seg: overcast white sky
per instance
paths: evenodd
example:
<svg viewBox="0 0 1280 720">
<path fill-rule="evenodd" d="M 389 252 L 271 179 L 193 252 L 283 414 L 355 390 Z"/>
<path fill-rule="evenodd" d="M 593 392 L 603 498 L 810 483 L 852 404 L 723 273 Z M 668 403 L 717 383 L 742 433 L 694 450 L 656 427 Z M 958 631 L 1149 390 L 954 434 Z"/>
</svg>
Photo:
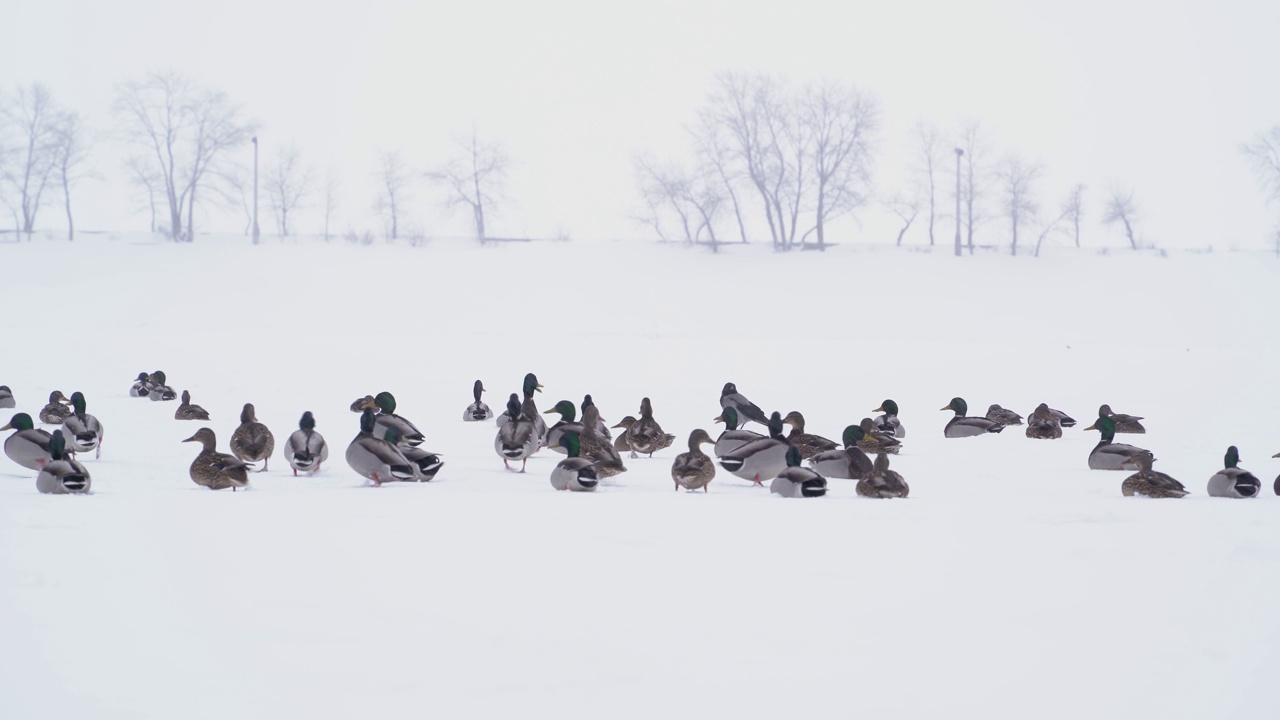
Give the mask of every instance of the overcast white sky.
<svg viewBox="0 0 1280 720">
<path fill-rule="evenodd" d="M 951 130 L 964 118 L 979 118 L 989 129 L 995 157 L 1015 150 L 1046 165 L 1040 200 L 1052 209 L 1071 184 L 1084 181 L 1095 220 L 1104 189 L 1115 182 L 1133 187 L 1143 211 L 1141 233 L 1166 246 L 1258 247 L 1274 222 L 1239 151 L 1240 142 L 1280 121 L 1276 71 L 1280 66 L 1280 2 L 1179 3 L 1085 0 L 1066 2 L 668 2 L 462 2 L 225 0 L 221 2 L 6 0 L 0 6 L 0 88 L 40 80 L 100 129 L 113 127 L 109 107 L 119 82 L 154 69 L 173 69 L 225 90 L 260 124 L 264 166 L 277 143 L 300 145 L 310 165 L 337 170 L 344 184 L 342 227 L 373 228 L 371 174 L 378 149 L 400 149 L 420 169 L 446 159 L 450 138 L 475 124 L 483 137 L 503 142 L 516 164 L 509 179 L 513 204 L 490 223 L 494 234 L 546 236 L 563 230 L 575 238 L 643 237 L 630 216 L 637 204 L 631 160 L 640 149 L 670 155 L 685 149 L 680 126 L 692 119 L 717 71 L 766 70 L 800 83 L 827 77 L 847 81 L 877 96 L 884 119 L 875 180 L 885 194 L 903 184 L 912 123 L 923 118 Z M 82 227 L 113 230 L 145 227 L 146 219 L 124 190 L 115 150 L 107 139 L 96 163 L 104 179 L 82 189 Z M 436 194 L 424 185 L 414 190 L 411 221 L 435 232 L 463 232 L 466 218 L 442 219 Z M 893 241 L 892 218 L 872 207 L 842 230 L 853 240 Z M 211 213 L 204 227 L 239 230 L 237 215 Z M 1121 237 L 1089 226 L 1085 242 L 1119 244 Z M 64 220 L 51 208 L 41 225 L 60 228 Z M 319 226 L 314 210 L 301 218 L 303 231 Z M 987 240 L 1007 233 L 992 224 Z"/>
</svg>

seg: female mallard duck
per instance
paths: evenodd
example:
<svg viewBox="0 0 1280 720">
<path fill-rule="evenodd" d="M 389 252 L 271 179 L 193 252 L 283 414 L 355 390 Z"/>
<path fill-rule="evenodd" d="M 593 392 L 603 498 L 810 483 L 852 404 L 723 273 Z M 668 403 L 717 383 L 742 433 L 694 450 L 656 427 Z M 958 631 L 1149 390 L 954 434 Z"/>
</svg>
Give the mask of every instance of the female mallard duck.
<svg viewBox="0 0 1280 720">
<path fill-rule="evenodd" d="M 612 441 L 613 437 L 609 427 L 603 420 L 599 420 L 596 430 L 604 437 Z M 587 408 L 595 406 L 591 394 L 586 394 L 581 405 L 582 414 L 585 416 Z M 619 450 L 630 450 L 629 446 Z"/>
<path fill-rule="evenodd" d="M 845 428 L 842 438 L 845 447 L 820 453 L 809 458 L 809 465 L 820 474 L 827 478 L 860 479 L 870 477 L 873 470 L 873 463 L 864 451 L 859 448 L 858 444 L 866 436 L 859 425 L 850 425 Z"/>
<path fill-rule="evenodd" d="M 998 404 L 992 404 L 986 413 L 985 418 L 990 421 L 997 423 L 1003 426 L 1023 425 L 1023 417 L 1014 411 L 1006 409 Z"/>
<path fill-rule="evenodd" d="M 246 462 L 263 462 L 262 472 L 266 472 L 269 462 L 269 458 L 274 449 L 274 436 L 265 425 L 257 421 L 255 409 L 251 403 L 245 403 L 240 418 L 241 423 L 233 433 L 230 442 L 230 448 L 235 456 Z"/>
<path fill-rule="evenodd" d="M 150 392 L 150 385 L 148 373 L 144 372 L 140 372 L 131 387 L 129 393 L 131 397 L 147 397 Z"/>
<path fill-rule="evenodd" d="M 1104 404 L 1100 406 L 1098 413 L 1100 417 L 1103 416 L 1110 417 L 1115 423 L 1117 434 L 1146 434 L 1145 427 L 1139 422 L 1145 418 L 1141 417 L 1118 413 L 1114 413 L 1108 404 Z"/>
<path fill-rule="evenodd" d="M 601 480 L 628 471 L 620 455 L 608 438 L 596 429 L 601 423 L 598 408 L 593 404 L 584 408 L 582 420 L 583 429 L 580 438 L 582 455 L 595 463 L 597 475 Z"/>
<path fill-rule="evenodd" d="M 36 429 L 30 416 L 25 413 L 16 413 L 0 431 L 12 429 L 16 431 L 6 439 L 4 445 L 4 453 L 16 463 L 26 468 L 39 471 L 46 463 L 51 461 L 50 445 L 51 435 L 42 429 Z"/>
<path fill-rule="evenodd" d="M 769 419 L 760 408 L 739 393 L 734 383 L 730 382 L 724 385 L 720 399 L 720 405 L 722 410 L 732 407 L 738 414 L 744 426 L 747 421 L 756 422 L 767 427 L 769 423 Z"/>
<path fill-rule="evenodd" d="M 5 385 L 0 385 L 0 409 L 11 409 L 16 407 L 16 402 L 9 387 Z"/>
<path fill-rule="evenodd" d="M 787 498 L 804 497 L 821 497 L 827 493 L 827 480 L 815 471 L 801 466 L 802 458 L 800 450 L 795 447 L 787 447 L 784 458 L 786 466 L 777 473 L 770 486 L 770 492 Z"/>
<path fill-rule="evenodd" d="M 967 417 L 967 404 L 961 397 L 955 397 L 948 405 L 941 408 L 942 411 L 953 410 L 956 414 L 947 424 L 944 430 L 944 437 L 951 438 L 956 438 L 976 436 L 988 433 L 998 433 L 1004 429 L 1004 425 L 986 418 L 974 417 Z"/>
<path fill-rule="evenodd" d="M 548 415 L 559 414 L 561 419 L 547 429 L 547 446 L 557 452 L 567 453 L 567 447 L 560 441 L 565 432 L 582 433 L 582 424 L 576 421 L 576 409 L 573 403 L 567 400 L 561 400 L 553 407 L 543 413 Z"/>
<path fill-rule="evenodd" d="M 1092 450 L 1088 458 L 1089 469 L 1110 470 L 1140 470 L 1136 457 L 1144 453 L 1150 454 L 1150 451 L 1130 445 L 1113 443 L 1114 437 L 1114 422 L 1108 417 L 1099 417 L 1096 422 L 1084 430 L 1098 430 L 1101 434 L 1101 439 L 1097 446 Z"/>
<path fill-rule="evenodd" d="M 689 450 L 676 456 L 671 471 L 677 492 L 682 486 L 691 492 L 701 488 L 706 491 L 715 474 L 715 466 L 711 458 L 701 451 L 700 445 L 715 443 L 704 429 L 696 429 L 690 434 L 688 442 Z"/>
<path fill-rule="evenodd" d="M 888 432 L 898 439 L 905 439 L 905 428 L 898 417 L 899 411 L 897 403 L 891 399 L 887 399 L 872 412 L 879 412 L 884 413 L 875 419 L 876 427 L 883 431 Z"/>
<path fill-rule="evenodd" d="M 362 398 L 359 398 L 352 402 L 350 406 L 350 410 L 358 414 L 362 414 L 365 408 L 377 408 L 374 395 L 367 395 Z"/>
<path fill-rule="evenodd" d="M 234 456 L 216 451 L 216 437 L 214 431 L 206 427 L 200 429 L 191 437 L 181 442 L 200 442 L 203 449 L 191 464 L 189 472 L 191 478 L 197 485 L 214 490 L 230 488 L 234 491 L 248 485 L 247 466 L 244 461 Z"/>
<path fill-rule="evenodd" d="M 1248 498 L 1257 497 L 1261 490 L 1261 481 L 1251 473 L 1237 466 L 1240 459 L 1238 450 L 1236 446 L 1229 446 L 1224 458 L 1224 468 L 1213 475 L 1209 480 L 1207 490 L 1211 497 Z"/>
<path fill-rule="evenodd" d="M 374 486 L 381 486 L 384 482 L 413 481 L 417 478 L 416 470 L 397 445 L 400 438 L 395 428 L 388 428 L 381 438 L 375 437 L 374 432 L 377 425 L 375 413 L 371 407 L 367 407 L 362 410 L 360 422 L 361 431 L 350 443 L 344 456 L 349 466 L 359 475 L 373 482 Z"/>
<path fill-rule="evenodd" d="M 1180 498 L 1189 494 L 1185 487 L 1177 480 L 1166 474 L 1152 469 L 1154 458 L 1150 452 L 1138 454 L 1133 460 L 1139 468 L 1138 472 L 1126 478 L 1122 483 L 1121 489 L 1124 496 L 1129 497 L 1136 495 L 1154 498 Z"/>
<path fill-rule="evenodd" d="M 299 429 L 291 434 L 284 445 L 284 456 L 286 461 L 293 469 L 293 474 L 296 478 L 298 471 L 309 473 L 318 472 L 329 453 L 326 441 L 321 434 L 315 431 L 315 420 L 311 411 L 305 411 L 299 422 Z M 188 402 L 188 394 L 184 391 L 183 403 Z"/>
<path fill-rule="evenodd" d="M 561 447 L 568 456 L 561 460 L 553 470 L 550 477 L 551 486 L 556 490 L 585 491 L 593 491 L 597 488 L 599 481 L 594 463 L 589 459 L 580 457 L 580 436 L 578 432 L 570 431 L 563 433 L 553 445 Z"/>
<path fill-rule="evenodd" d="M 888 456 L 884 454 L 878 454 L 875 460 L 872 473 L 866 478 L 859 480 L 855 488 L 856 493 L 863 497 L 882 499 L 891 498 L 906 498 L 909 493 L 909 487 L 904 478 L 898 473 L 890 469 Z"/>
<path fill-rule="evenodd" d="M 787 454 L 790 447 L 782 433 L 783 423 L 780 413 L 774 412 L 769 419 L 768 425 L 770 436 L 748 442 L 719 457 L 721 467 L 738 477 L 751 481 L 758 486 L 763 486 L 763 480 L 775 478 L 779 472 L 787 467 Z"/>
<path fill-rule="evenodd" d="M 519 397 L 513 392 L 508 400 L 506 412 L 502 416 L 506 421 L 500 426 L 494 442 L 495 451 L 503 458 L 505 469 L 511 470 L 509 461 L 518 459 L 522 461 L 520 472 L 525 472 L 528 457 L 538 450 L 538 442 L 535 426 L 531 419 L 524 417 Z"/>
<path fill-rule="evenodd" d="M 650 399 L 646 397 L 642 399 L 640 410 L 640 418 L 627 426 L 624 433 L 633 459 L 637 458 L 639 453 L 646 454 L 650 457 L 657 451 L 670 446 L 675 441 L 675 436 L 665 433 L 660 425 L 654 418 Z M 615 425 L 615 429 L 622 425 Z"/>
<path fill-rule="evenodd" d="M 739 419 L 736 409 L 732 407 L 723 408 L 722 414 L 714 419 L 714 422 L 725 424 L 726 428 L 717 439 L 713 451 L 716 457 L 721 457 L 746 443 L 766 437 L 758 433 L 739 428 Z"/>
<path fill-rule="evenodd" d="M 376 417 L 378 427 L 375 431 L 375 436 L 382 437 L 387 429 L 394 427 L 402 438 L 399 445 L 417 447 L 425 441 L 425 437 L 411 421 L 395 413 L 398 405 L 392 393 L 383 391 L 379 393 L 374 400 L 374 405 L 379 411 Z"/>
<path fill-rule="evenodd" d="M 481 395 L 485 390 L 481 380 L 477 379 L 474 384 L 473 389 L 473 394 L 474 402 L 465 409 L 464 413 L 463 420 L 467 422 L 475 422 L 487 420 L 494 416 L 488 405 L 481 401 Z"/>
<path fill-rule="evenodd" d="M 864 437 L 857 442 L 857 447 L 870 454 L 878 454 L 882 453 L 899 454 L 901 447 L 901 442 L 887 433 L 877 429 L 874 422 L 871 418 L 863 418 L 859 425 Z"/>
<path fill-rule="evenodd" d="M 1062 437 L 1062 431 L 1058 417 L 1053 413 L 1045 403 L 1040 403 L 1027 420 L 1026 437 L 1036 439 L 1057 439 Z"/>
<path fill-rule="evenodd" d="M 783 419 L 783 423 L 790 426 L 791 430 L 787 437 L 788 442 L 793 446 L 799 449 L 803 458 L 808 459 L 819 453 L 840 448 L 835 442 L 823 437 L 805 432 L 805 419 L 799 411 L 791 411 Z"/>
<path fill-rule="evenodd" d="M 205 409 L 200 406 L 191 403 L 191 397 L 189 391 L 184 390 L 181 395 L 181 400 L 180 404 L 175 411 L 175 419 L 180 420 L 199 420 L 206 421 L 210 419 L 209 415 Z"/>
<path fill-rule="evenodd" d="M 148 392 L 146 395 L 151 401 L 171 401 L 177 398 L 177 395 L 173 389 L 167 385 L 167 376 L 163 371 L 157 370 L 149 375 L 147 379 L 148 385 Z"/>
<path fill-rule="evenodd" d="M 41 469 L 36 482 L 37 491 L 44 494 L 82 494 L 89 493 L 91 488 L 91 476 L 85 467 L 67 455 L 65 448 L 65 438 L 61 430 L 54 430 L 50 442 L 51 460 Z"/>
<path fill-rule="evenodd" d="M 69 401 L 60 391 L 56 390 L 50 394 L 48 404 L 39 412 L 38 417 L 42 423 L 47 424 L 60 425 L 75 411 L 68 405 Z"/>
<path fill-rule="evenodd" d="M 86 412 L 86 401 L 84 396 L 81 392 L 75 391 L 70 398 L 73 413 L 65 419 L 62 429 L 66 438 L 70 441 L 72 452 L 77 453 L 95 451 L 95 459 L 100 458 L 100 450 L 104 435 L 103 426 L 96 417 Z"/>
</svg>

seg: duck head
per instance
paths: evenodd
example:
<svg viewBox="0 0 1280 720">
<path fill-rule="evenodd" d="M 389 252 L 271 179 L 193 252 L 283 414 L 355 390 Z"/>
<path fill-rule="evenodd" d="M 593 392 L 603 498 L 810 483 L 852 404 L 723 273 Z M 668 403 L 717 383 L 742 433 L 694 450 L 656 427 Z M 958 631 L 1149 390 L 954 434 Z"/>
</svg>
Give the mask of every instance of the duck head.
<svg viewBox="0 0 1280 720">
<path fill-rule="evenodd" d="M 572 402 L 567 400 L 561 400 L 553 407 L 543 412 L 547 415 L 556 414 L 560 414 L 562 422 L 571 423 L 575 421 L 576 417 L 576 410 Z"/>
<path fill-rule="evenodd" d="M 12 429 L 17 431 L 34 430 L 34 424 L 32 419 L 27 413 L 18 413 L 13 415 L 9 423 L 2 427 L 0 427 L 0 431 Z"/>
<path fill-rule="evenodd" d="M 881 412 L 887 415 L 896 416 L 899 414 L 899 409 L 897 403 L 891 399 L 886 399 L 872 412 Z"/>
<path fill-rule="evenodd" d="M 198 429 L 195 434 L 182 442 L 197 442 L 201 443 L 205 451 L 213 452 L 216 447 L 216 435 L 212 429 L 206 427 Z"/>
<path fill-rule="evenodd" d="M 955 412 L 957 416 L 965 416 L 967 412 L 967 405 L 966 401 L 959 397 L 954 397 L 949 404 L 939 409 L 942 411 L 951 410 Z"/>
</svg>

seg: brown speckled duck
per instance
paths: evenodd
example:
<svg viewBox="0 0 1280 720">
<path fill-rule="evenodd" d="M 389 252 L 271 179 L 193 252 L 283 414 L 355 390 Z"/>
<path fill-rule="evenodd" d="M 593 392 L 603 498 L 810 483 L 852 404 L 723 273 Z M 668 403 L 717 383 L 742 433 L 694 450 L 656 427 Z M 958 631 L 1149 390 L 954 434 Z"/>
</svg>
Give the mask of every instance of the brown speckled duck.
<svg viewBox="0 0 1280 720">
<path fill-rule="evenodd" d="M 200 429 L 191 437 L 181 442 L 199 442 L 203 449 L 190 466 L 190 477 L 197 485 L 214 490 L 230 488 L 234 491 L 248 485 L 247 467 L 244 461 L 234 456 L 216 451 L 216 437 L 214 431 L 207 427 Z"/>
<path fill-rule="evenodd" d="M 710 456 L 701 451 L 700 446 L 704 444 L 714 445 L 714 441 L 704 429 L 695 429 L 689 436 L 688 451 L 677 455 L 673 463 L 671 473 L 677 491 L 682 487 L 692 492 L 701 488 L 706 492 L 709 484 L 715 476 L 715 466 Z"/>
<path fill-rule="evenodd" d="M 808 459 L 822 452 L 839 448 L 838 444 L 824 437 L 805 432 L 805 418 L 799 411 L 791 411 L 783 419 L 783 424 L 792 427 L 787 437 L 788 442 L 799 450 L 803 459 Z M 887 437 L 892 433 L 886 432 Z"/>
<path fill-rule="evenodd" d="M 181 400 L 180 404 L 175 411 L 175 419 L 180 420 L 195 420 L 206 421 L 210 419 L 208 412 L 200 406 L 191 403 L 191 397 L 189 391 L 184 390 L 181 395 Z"/>
<path fill-rule="evenodd" d="M 61 425 L 74 410 L 69 406 L 69 399 L 65 397 L 61 391 L 55 390 L 50 394 L 48 403 L 38 414 L 40 421 L 45 424 Z"/>
<path fill-rule="evenodd" d="M 267 470 L 270 456 L 274 449 L 274 436 L 265 425 L 257 421 L 254 405 L 247 402 L 242 409 L 240 426 L 233 432 L 230 443 L 230 448 L 235 456 L 246 462 L 263 462 L 262 473 Z"/>
</svg>

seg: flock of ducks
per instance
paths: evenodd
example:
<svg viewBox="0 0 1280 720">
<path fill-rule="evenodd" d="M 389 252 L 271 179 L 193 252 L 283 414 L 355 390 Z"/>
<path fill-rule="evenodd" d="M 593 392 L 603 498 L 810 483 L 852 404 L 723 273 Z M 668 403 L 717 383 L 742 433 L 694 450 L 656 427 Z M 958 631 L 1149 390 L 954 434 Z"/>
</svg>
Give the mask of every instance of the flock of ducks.
<svg viewBox="0 0 1280 720">
<path fill-rule="evenodd" d="M 906 498 L 910 489 L 903 476 L 890 468 L 889 456 L 898 453 L 907 434 L 896 402 L 888 398 L 874 411 L 882 414 L 845 427 L 839 443 L 808 432 L 801 412 L 767 414 L 727 382 L 721 391 L 719 423 L 726 427 L 715 439 L 701 427 L 688 434 L 688 449 L 675 457 L 670 472 L 676 490 L 706 491 L 720 469 L 786 497 L 818 497 L 826 495 L 829 477 L 856 480 L 856 494 L 871 498 Z M 508 471 L 526 472 L 528 458 L 545 448 L 566 455 L 551 472 L 550 483 L 554 489 L 583 492 L 597 489 L 601 481 L 627 471 L 623 454 L 634 460 L 670 447 L 677 439 L 656 421 L 651 400 L 643 397 L 636 417 L 629 415 L 610 427 L 588 394 L 579 406 L 566 399 L 540 414 L 534 396 L 544 389 L 532 372 L 524 377 L 521 394 L 511 393 L 502 414 L 496 416 L 481 398 L 486 389 L 478 379 L 473 386 L 473 402 L 463 411 L 464 422 L 496 421 L 494 449 Z M 103 423 L 87 412 L 85 394 L 53 392 L 37 416 L 42 424 L 59 426 L 51 432 L 36 428 L 29 414 L 17 412 L 0 431 L 14 430 L 4 443 L 4 453 L 17 464 L 38 472 L 36 487 L 40 493 L 81 494 L 92 491 L 91 473 L 76 457 L 91 452 L 99 459 L 104 438 Z M 441 454 L 424 449 L 425 436 L 412 422 L 398 414 L 394 395 L 384 392 L 355 400 L 349 408 L 360 415 L 360 431 L 347 447 L 344 459 L 353 470 L 376 486 L 388 482 L 428 482 L 443 468 Z M 257 462 L 265 472 L 276 443 L 272 432 L 256 418 L 254 405 L 246 402 L 230 442 L 230 453 L 218 452 L 215 431 L 203 426 L 185 441 L 202 446 L 188 471 L 196 485 L 215 490 L 245 488 Z M 1177 499 L 1190 493 L 1181 482 L 1153 468 L 1153 452 L 1114 440 L 1117 433 L 1145 434 L 1142 417 L 1116 413 L 1104 403 L 1091 427 L 1102 436 L 1087 458 L 1089 469 L 1131 471 L 1121 484 L 1122 495 Z M 993 403 L 984 416 L 969 416 L 966 400 L 956 397 L 941 409 L 955 413 L 943 430 L 946 438 L 977 437 L 1024 424 L 1023 416 Z M 284 458 L 295 474 L 320 472 L 330 453 L 311 411 L 306 411 L 284 445 Z M 1210 478 L 1206 492 L 1213 497 L 1248 498 L 1261 494 L 1262 481 L 1239 466 L 1240 450 L 1232 445 L 1225 454 L 1223 467 Z M 1061 439 L 1063 428 L 1077 424 L 1070 416 L 1043 403 L 1024 419 L 1027 438 Z M 138 373 L 129 395 L 158 402 L 179 399 L 162 371 Z M 209 414 L 184 389 L 174 419 L 208 421 Z M 7 386 L 0 386 L 0 408 L 16 408 L 15 398 Z M 746 429 L 748 422 L 763 426 L 767 434 Z M 559 416 L 550 426 L 542 415 Z M 1272 488 L 1280 496 L 1280 476 Z M 715 459 L 702 449 L 710 445 Z"/>
</svg>

